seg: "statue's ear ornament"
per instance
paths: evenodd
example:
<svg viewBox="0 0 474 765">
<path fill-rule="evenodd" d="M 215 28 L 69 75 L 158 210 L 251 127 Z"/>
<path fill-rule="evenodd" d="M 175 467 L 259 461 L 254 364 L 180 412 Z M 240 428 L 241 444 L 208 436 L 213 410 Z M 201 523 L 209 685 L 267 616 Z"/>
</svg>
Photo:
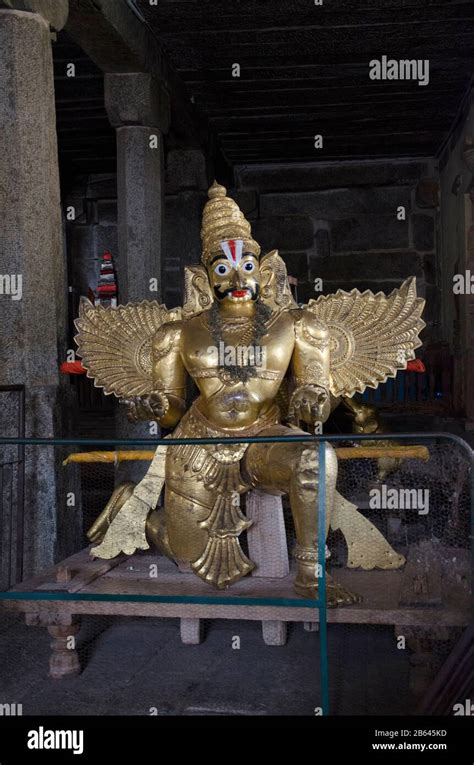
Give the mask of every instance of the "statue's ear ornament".
<svg viewBox="0 0 474 765">
<path fill-rule="evenodd" d="M 189 319 L 194 315 L 210 307 L 213 301 L 213 296 L 211 287 L 205 267 L 201 265 L 191 265 L 184 268 L 184 302 L 182 310 L 182 315 L 183 319 Z"/>
<path fill-rule="evenodd" d="M 273 250 L 262 257 L 260 262 L 261 282 L 261 293 L 262 301 L 268 305 L 274 310 L 286 308 L 297 308 L 298 306 L 293 297 L 288 280 L 287 272 L 285 263 L 279 255 L 277 250 Z"/>
</svg>

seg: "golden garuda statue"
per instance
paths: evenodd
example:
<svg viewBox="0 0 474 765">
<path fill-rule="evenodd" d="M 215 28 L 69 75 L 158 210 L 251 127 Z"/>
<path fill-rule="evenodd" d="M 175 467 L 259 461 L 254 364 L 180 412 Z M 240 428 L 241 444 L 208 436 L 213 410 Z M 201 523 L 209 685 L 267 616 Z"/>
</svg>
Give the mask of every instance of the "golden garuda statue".
<svg viewBox="0 0 474 765">
<path fill-rule="evenodd" d="M 110 558 L 148 548 L 151 542 L 174 561 L 187 563 L 198 577 L 222 589 L 249 573 L 255 566 L 240 547 L 239 536 L 251 524 L 240 507 L 240 498 L 251 488 L 289 497 L 296 535 L 295 593 L 306 598 L 318 597 L 317 538 L 318 459 L 316 446 L 285 440 L 285 436 L 304 433 L 297 425 L 321 426 L 341 399 L 380 385 L 405 367 L 419 345 L 424 300 L 417 297 L 414 277 L 389 294 L 341 290 L 298 307 L 291 294 L 284 262 L 275 250 L 263 256 L 247 221 L 236 203 L 216 181 L 209 190 L 202 221 L 202 264 L 185 268 L 185 297 L 183 307 L 169 310 L 157 302 L 149 301 L 112 308 L 82 302 L 76 339 L 87 373 L 99 387 L 125 401 L 131 420 L 152 420 L 172 431 L 172 438 L 213 438 L 212 445 L 195 444 L 159 446 L 144 478 L 136 485 L 120 486 L 89 533 L 94 557 Z M 405 563 L 370 521 L 336 491 L 337 461 L 334 449 L 326 443 L 327 528 L 340 529 L 348 544 L 350 566 L 396 568 Z M 327 576 L 328 605 L 352 603 L 358 598 Z M 281 436 L 282 442 L 226 445 L 226 437 Z M 187 410 L 186 390 L 190 377 L 200 393 Z M 163 486 L 165 491 L 163 508 L 157 508 Z"/>
</svg>

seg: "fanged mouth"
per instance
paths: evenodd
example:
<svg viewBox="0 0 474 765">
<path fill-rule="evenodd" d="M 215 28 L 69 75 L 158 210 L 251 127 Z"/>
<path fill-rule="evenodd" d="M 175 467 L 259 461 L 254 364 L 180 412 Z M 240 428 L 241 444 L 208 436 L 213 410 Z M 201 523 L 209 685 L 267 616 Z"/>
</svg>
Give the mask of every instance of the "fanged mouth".
<svg viewBox="0 0 474 765">
<path fill-rule="evenodd" d="M 244 297 L 249 294 L 250 294 L 250 290 L 246 289 L 241 289 L 239 290 L 232 290 L 231 292 L 231 296 L 235 298 L 239 298 Z"/>
</svg>

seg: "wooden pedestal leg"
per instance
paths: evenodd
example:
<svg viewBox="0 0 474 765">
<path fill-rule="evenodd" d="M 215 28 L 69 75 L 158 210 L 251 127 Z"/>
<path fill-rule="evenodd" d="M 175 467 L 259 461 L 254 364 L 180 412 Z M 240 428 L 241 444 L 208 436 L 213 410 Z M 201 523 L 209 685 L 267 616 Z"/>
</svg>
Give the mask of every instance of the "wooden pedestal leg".
<svg viewBox="0 0 474 765">
<path fill-rule="evenodd" d="M 433 627 L 429 628 L 400 626 L 395 628 L 397 638 L 403 635 L 406 640 L 406 645 L 409 650 L 409 662 L 410 666 L 409 675 L 409 682 L 410 690 L 416 698 L 423 696 L 439 669 L 439 653 L 437 643 L 448 641 L 449 637 L 449 627 Z"/>
<path fill-rule="evenodd" d="M 202 639 L 202 620 L 195 618 L 180 618 L 180 634 L 182 643 L 192 645 L 201 643 Z"/>
<path fill-rule="evenodd" d="M 57 623 L 47 625 L 48 632 L 53 638 L 51 643 L 52 653 L 49 664 L 49 673 L 52 678 L 59 679 L 80 673 L 80 666 L 78 654 L 76 647 L 76 636 L 80 628 L 79 620 L 71 616 L 59 619 Z"/>
<path fill-rule="evenodd" d="M 262 621 L 262 629 L 263 639 L 266 645 L 281 646 L 286 644 L 287 638 L 287 622 L 274 620 L 270 620 L 266 621 Z"/>
<path fill-rule="evenodd" d="M 202 636 L 203 632 L 201 619 L 197 618 L 180 618 L 180 630 L 181 640 L 183 644 L 193 645 L 202 643 Z M 179 571 L 184 574 L 192 573 L 191 563 L 177 560 L 177 563 Z"/>
<path fill-rule="evenodd" d="M 281 497 L 270 495 L 258 490 L 252 490 L 246 496 L 246 516 L 255 523 L 247 532 L 249 555 L 256 564 L 256 569 L 252 572 L 252 576 L 272 578 L 285 578 L 289 573 L 289 565 L 286 535 Z M 287 622 L 270 620 L 262 622 L 262 631 L 265 644 L 270 645 L 285 645 L 287 638 Z"/>
<path fill-rule="evenodd" d="M 252 577 L 283 578 L 289 574 L 289 564 L 286 533 L 284 522 L 282 502 L 281 497 L 268 494 L 253 488 L 246 496 L 246 514 L 248 519 L 255 521 L 247 533 L 248 546 L 250 558 L 256 563 L 256 568 L 252 573 Z"/>
</svg>

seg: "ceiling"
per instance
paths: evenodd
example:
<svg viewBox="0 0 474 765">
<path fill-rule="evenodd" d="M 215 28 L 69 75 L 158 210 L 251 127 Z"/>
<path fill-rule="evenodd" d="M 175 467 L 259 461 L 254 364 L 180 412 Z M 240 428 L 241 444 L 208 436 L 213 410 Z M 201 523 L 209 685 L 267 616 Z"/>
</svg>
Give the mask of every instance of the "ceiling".
<svg viewBox="0 0 474 765">
<path fill-rule="evenodd" d="M 116 152 L 115 131 L 110 125 L 104 105 L 104 74 L 79 47 L 74 43 L 66 32 L 61 32 L 53 46 L 53 57 L 55 81 L 55 96 L 59 159 L 62 179 L 66 179 L 74 174 L 103 173 L 114 172 L 116 168 Z M 75 67 L 75 77 L 67 77 L 67 66 L 72 63 Z"/>
<path fill-rule="evenodd" d="M 471 79 L 474 44 L 474 3 L 451 0 L 327 0 L 317 7 L 312 0 L 162 0 L 151 6 L 149 0 L 122 0 L 132 8 L 186 86 L 184 90 L 195 115 L 209 129 L 210 143 L 231 165 L 256 162 L 292 162 L 367 158 L 433 156 L 439 153 L 459 113 Z M 115 137 L 104 108 L 103 73 L 65 31 L 60 33 L 53 49 L 60 162 L 70 173 L 111 172 L 115 169 Z M 369 61 L 384 55 L 394 59 L 430 59 L 430 82 L 425 88 L 412 81 L 374 81 L 369 78 Z M 76 64 L 76 77 L 67 78 L 66 64 Z M 314 148 L 314 136 L 323 135 L 323 148 Z M 232 66 L 240 65 L 240 77 L 232 77 Z"/>
<path fill-rule="evenodd" d="M 374 157 L 434 155 L 449 132 L 470 82 L 474 47 L 474 3 L 447 0 L 324 0 L 320 7 L 311 0 L 160 0 L 153 6 L 147 0 L 129 0 L 161 44 L 171 64 L 186 83 L 190 96 L 209 122 L 227 159 L 233 163 Z M 430 59 L 430 85 L 423 87 L 412 81 L 370 81 L 368 62 L 383 55 L 396 59 Z M 323 134 L 323 149 L 314 149 L 314 135 Z M 240 64 L 240 77 L 232 77 L 232 64 Z"/>
</svg>

